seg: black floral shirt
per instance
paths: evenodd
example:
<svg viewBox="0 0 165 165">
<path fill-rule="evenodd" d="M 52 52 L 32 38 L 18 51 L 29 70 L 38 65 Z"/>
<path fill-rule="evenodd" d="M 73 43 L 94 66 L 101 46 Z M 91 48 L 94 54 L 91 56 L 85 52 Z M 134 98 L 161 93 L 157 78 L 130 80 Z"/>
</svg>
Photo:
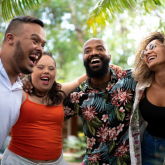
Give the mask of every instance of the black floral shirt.
<svg viewBox="0 0 165 165">
<path fill-rule="evenodd" d="M 125 165 L 130 164 L 129 142 L 128 131 L 129 124 L 130 120 L 131 110 L 132 112 L 136 84 L 131 76 L 132 74 L 131 70 L 126 70 L 119 73 L 115 74 L 111 68 L 111 80 L 108 84 L 105 93 L 96 88 L 92 88 L 89 83 L 89 79 L 81 84 L 75 91 L 70 94 L 70 96 L 65 99 L 64 104 L 65 118 L 69 118 L 75 115 L 79 115 L 82 121 L 83 125 L 83 130 L 87 138 L 87 145 L 85 157 L 83 161 L 84 165 Z"/>
</svg>

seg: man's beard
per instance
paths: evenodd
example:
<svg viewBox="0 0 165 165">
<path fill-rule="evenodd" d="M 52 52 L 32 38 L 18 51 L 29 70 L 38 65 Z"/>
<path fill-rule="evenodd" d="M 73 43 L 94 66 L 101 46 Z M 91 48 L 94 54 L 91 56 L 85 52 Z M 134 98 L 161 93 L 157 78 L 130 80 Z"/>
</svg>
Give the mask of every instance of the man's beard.
<svg viewBox="0 0 165 165">
<path fill-rule="evenodd" d="M 19 69 L 21 73 L 25 74 L 29 74 L 33 72 L 27 69 L 29 68 L 25 68 L 27 67 L 23 65 L 23 63 L 26 59 L 25 55 L 21 46 L 21 44 L 19 40 L 16 44 L 16 48 L 14 52 L 14 56 L 13 57 L 17 63 Z"/>
<path fill-rule="evenodd" d="M 102 62 L 103 63 L 101 68 L 95 71 L 94 71 L 90 68 L 89 64 L 91 60 L 89 59 L 86 61 L 84 61 L 84 67 L 85 65 L 87 75 L 91 78 L 101 78 L 106 76 L 108 72 L 109 68 L 109 64 L 110 60 L 109 57 L 105 58 L 103 58 L 99 56 L 95 55 L 97 56 L 93 56 L 95 57 L 99 57 Z"/>
</svg>

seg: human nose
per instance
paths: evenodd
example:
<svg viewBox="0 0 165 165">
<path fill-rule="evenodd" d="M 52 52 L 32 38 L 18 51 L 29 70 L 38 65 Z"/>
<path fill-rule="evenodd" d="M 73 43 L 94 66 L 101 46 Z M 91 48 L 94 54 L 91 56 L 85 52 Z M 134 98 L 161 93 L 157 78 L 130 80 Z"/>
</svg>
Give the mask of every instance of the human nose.
<svg viewBox="0 0 165 165">
<path fill-rule="evenodd" d="M 42 52 L 43 52 L 43 48 L 44 49 L 41 43 L 38 43 L 36 46 L 36 50 Z"/>
<path fill-rule="evenodd" d="M 41 55 L 42 56 L 44 51 L 42 45 L 38 44 L 37 43 L 36 50 L 37 52 L 40 56 L 41 59 Z"/>
<path fill-rule="evenodd" d="M 90 54 L 91 55 L 98 55 L 100 53 L 95 49 L 93 49 Z"/>
<path fill-rule="evenodd" d="M 145 56 L 146 56 L 152 52 L 154 50 L 149 48 L 146 50 L 145 51 Z"/>
<path fill-rule="evenodd" d="M 45 68 L 43 73 L 45 74 L 49 74 L 49 69 L 47 68 Z"/>
</svg>

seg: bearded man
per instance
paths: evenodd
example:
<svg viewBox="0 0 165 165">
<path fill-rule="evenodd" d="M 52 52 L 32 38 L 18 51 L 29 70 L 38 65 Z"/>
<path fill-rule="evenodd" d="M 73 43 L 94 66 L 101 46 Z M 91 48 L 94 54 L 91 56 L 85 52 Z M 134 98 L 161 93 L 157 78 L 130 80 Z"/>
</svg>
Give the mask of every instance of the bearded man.
<svg viewBox="0 0 165 165">
<path fill-rule="evenodd" d="M 87 139 L 87 145 L 85 157 L 83 161 L 82 165 L 102 165 L 125 164 L 130 164 L 129 142 L 128 133 L 131 112 L 133 107 L 134 97 L 134 92 L 136 84 L 131 76 L 132 74 L 130 70 L 126 70 L 116 74 L 114 72 L 111 68 L 109 70 L 109 63 L 111 59 L 108 48 L 107 44 L 102 40 L 97 38 L 92 38 L 85 43 L 83 47 L 83 56 L 84 64 L 88 77 L 87 81 L 82 83 L 64 102 L 65 120 L 66 120 L 75 115 L 77 115 L 81 118 L 83 125 L 83 130 Z"/>
<path fill-rule="evenodd" d="M 43 49 L 46 42 L 46 38 L 45 33 L 43 29 L 44 25 L 42 21 L 36 18 L 29 16 L 25 16 L 21 17 L 17 17 L 11 20 L 6 30 L 2 45 L 0 52 L 0 149 L 12 127 L 16 122 L 19 116 L 20 108 L 22 101 L 22 84 L 19 78 L 19 73 L 28 74 L 32 73 L 33 69 L 35 65 L 41 57 L 43 53 Z"/>
</svg>

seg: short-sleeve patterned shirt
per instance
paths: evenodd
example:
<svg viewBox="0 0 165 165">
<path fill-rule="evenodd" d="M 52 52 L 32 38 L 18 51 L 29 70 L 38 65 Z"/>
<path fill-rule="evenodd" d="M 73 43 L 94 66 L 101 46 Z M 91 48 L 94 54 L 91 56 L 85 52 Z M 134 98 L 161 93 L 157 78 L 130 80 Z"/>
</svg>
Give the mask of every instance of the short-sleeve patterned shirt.
<svg viewBox="0 0 165 165">
<path fill-rule="evenodd" d="M 108 84 L 104 93 L 99 88 L 92 88 L 90 85 L 90 79 L 87 79 L 87 81 L 82 83 L 75 91 L 70 94 L 70 96 L 65 99 L 64 104 L 65 118 L 69 118 L 75 115 L 77 115 L 81 118 L 83 126 L 83 130 L 87 139 L 87 145 L 86 152 L 84 160 L 84 165 L 125 165 L 130 164 L 129 141 L 128 133 L 128 129 L 129 125 L 131 112 L 133 107 L 135 88 L 136 84 L 133 79 L 131 70 L 126 70 L 116 74 L 114 72 L 111 68 L 111 79 Z"/>
</svg>

